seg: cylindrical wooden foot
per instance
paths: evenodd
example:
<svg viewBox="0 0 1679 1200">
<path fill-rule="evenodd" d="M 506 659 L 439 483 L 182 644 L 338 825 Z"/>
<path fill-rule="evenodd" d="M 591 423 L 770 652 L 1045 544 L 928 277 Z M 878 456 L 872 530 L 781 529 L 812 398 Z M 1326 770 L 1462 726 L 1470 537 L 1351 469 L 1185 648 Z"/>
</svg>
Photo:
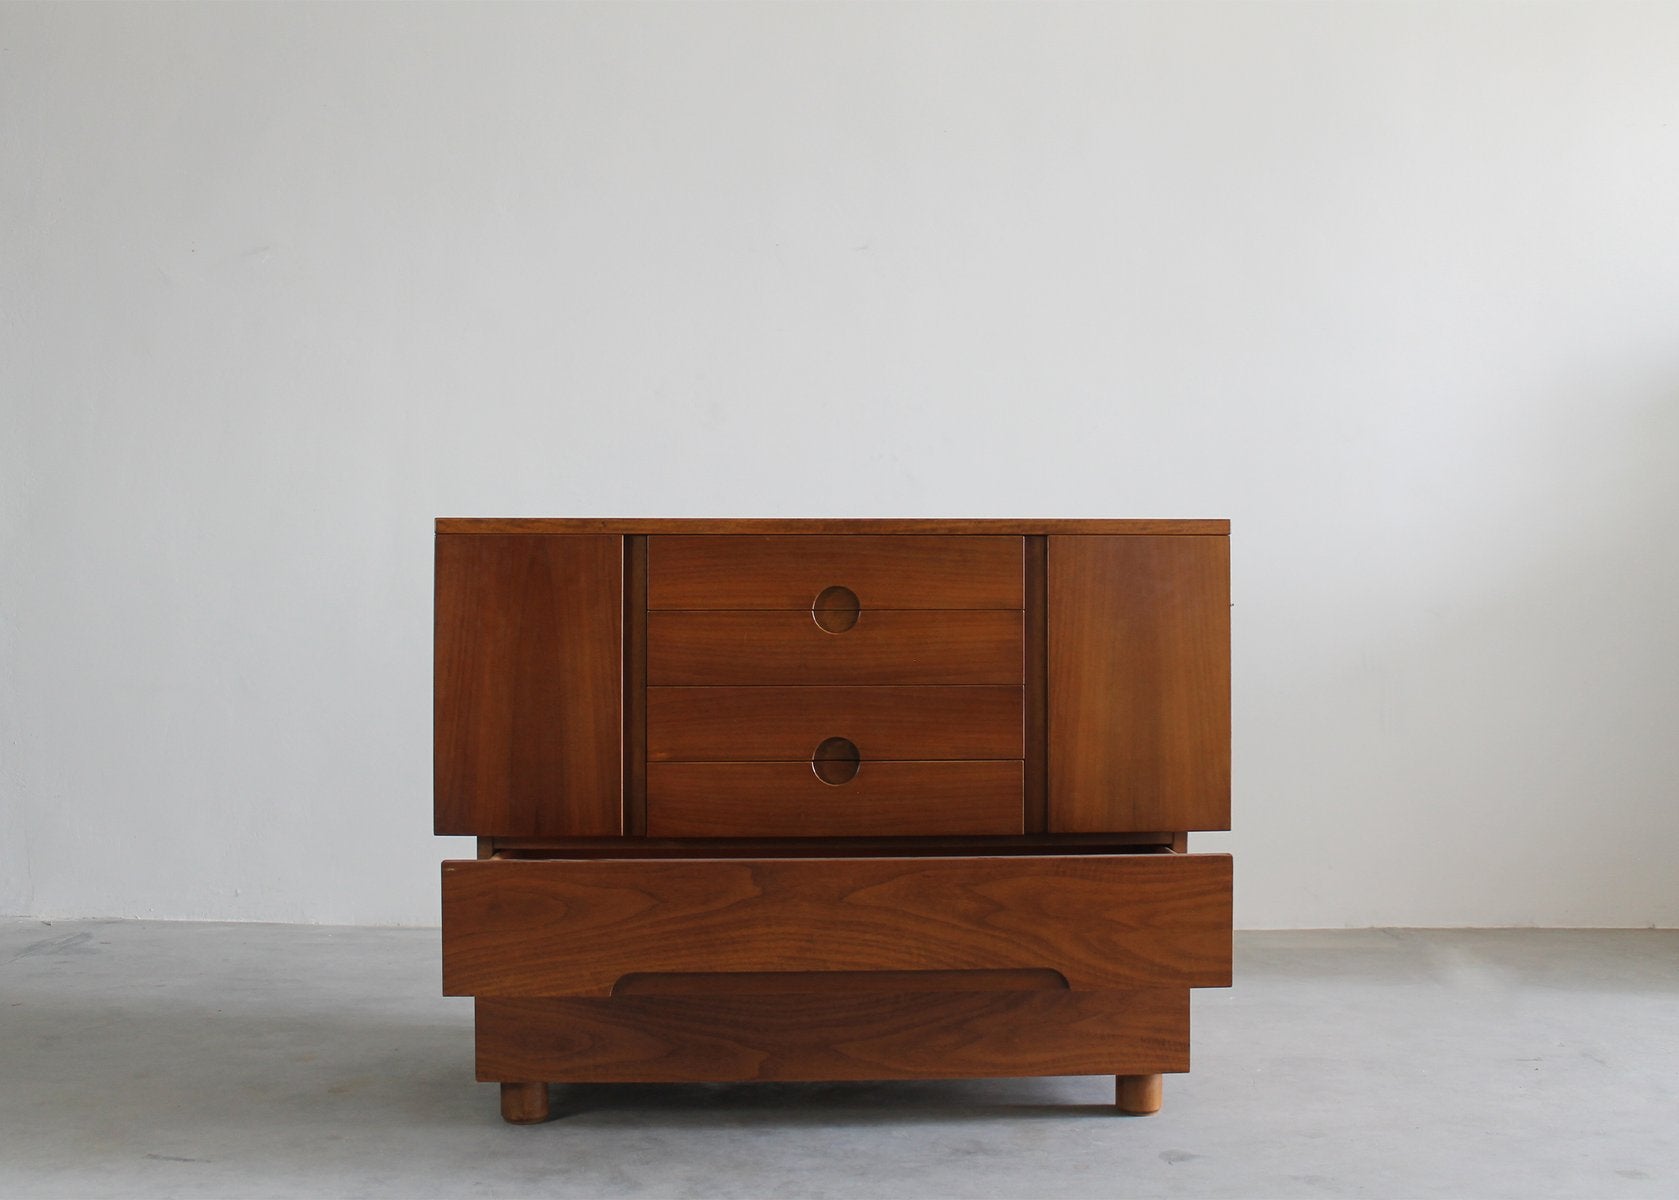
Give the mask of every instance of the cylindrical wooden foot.
<svg viewBox="0 0 1679 1200">
<path fill-rule="evenodd" d="M 1123 1075 L 1116 1077 L 1116 1106 L 1120 1112 L 1136 1115 L 1146 1115 L 1158 1112 L 1162 1104 L 1163 1092 L 1163 1076 L 1159 1074 Z"/>
<path fill-rule="evenodd" d="M 501 1112 L 504 1121 L 513 1124 L 532 1124 L 546 1122 L 550 1116 L 549 1090 L 546 1082 L 505 1082 L 500 1084 Z"/>
</svg>

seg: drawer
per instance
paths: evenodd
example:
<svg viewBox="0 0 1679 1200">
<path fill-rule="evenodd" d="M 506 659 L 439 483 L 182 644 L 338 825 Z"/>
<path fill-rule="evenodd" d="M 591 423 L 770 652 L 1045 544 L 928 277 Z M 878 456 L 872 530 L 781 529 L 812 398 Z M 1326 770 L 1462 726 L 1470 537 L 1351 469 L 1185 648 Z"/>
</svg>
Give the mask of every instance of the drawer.
<svg viewBox="0 0 1679 1200">
<path fill-rule="evenodd" d="M 1011 990 L 861 991 L 829 986 L 852 975 L 797 976 L 823 982 L 824 990 L 577 997 L 486 998 L 476 1001 L 477 1070 L 480 1080 L 537 1079 L 555 1082 L 629 1082 L 775 1080 L 855 1080 L 1180 1072 L 1189 1070 L 1190 992 L 1184 988 L 1125 991 Z M 902 980 L 901 974 L 862 979 Z"/>
<path fill-rule="evenodd" d="M 502 996 L 610 995 L 625 976 L 676 973 L 875 971 L 1052 970 L 1074 991 L 1228 986 L 1231 979 L 1231 869 L 1229 855 L 1115 854 L 929 858 L 481 860 L 444 862 L 442 873 L 444 994 Z"/>
<path fill-rule="evenodd" d="M 839 634 L 823 629 L 807 611 L 650 611 L 647 620 L 647 681 L 649 685 L 737 685 L 782 684 L 865 685 L 890 684 L 1021 685 L 1024 677 L 1024 621 L 1020 611 L 889 611 L 861 612 L 855 623 Z"/>
<path fill-rule="evenodd" d="M 809 762 L 676 762 L 648 764 L 646 788 L 646 833 L 652 837 L 781 837 L 1011 835 L 1023 833 L 1023 763 L 1019 760 L 964 762 L 898 761 L 827 764 L 856 771 L 842 782 L 825 782 Z"/>
<path fill-rule="evenodd" d="M 654 536 L 648 539 L 648 603 L 654 609 L 810 609 L 828 589 L 845 589 L 863 609 L 1017 609 L 1024 606 L 1024 540 L 1017 536 L 867 535 L 855 536 Z"/>
<path fill-rule="evenodd" d="M 647 757 L 651 760 L 754 760 L 809 761 L 816 746 L 832 736 L 844 737 L 857 746 L 864 760 L 944 760 L 1021 758 L 1023 754 L 1023 690 L 1018 686 L 878 687 L 762 686 L 754 687 L 654 687 L 646 692 Z"/>
</svg>

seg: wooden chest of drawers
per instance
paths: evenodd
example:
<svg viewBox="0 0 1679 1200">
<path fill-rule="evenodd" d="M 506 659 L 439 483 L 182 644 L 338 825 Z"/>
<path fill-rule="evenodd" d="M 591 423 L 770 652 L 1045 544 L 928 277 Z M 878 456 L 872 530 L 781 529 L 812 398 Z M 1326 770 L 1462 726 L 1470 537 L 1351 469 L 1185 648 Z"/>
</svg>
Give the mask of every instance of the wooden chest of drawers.
<svg viewBox="0 0 1679 1200">
<path fill-rule="evenodd" d="M 1111 521 L 439 519 L 436 538 L 435 832 L 477 836 L 478 859 L 443 863 L 443 975 L 446 994 L 476 996 L 478 1078 L 501 1083 L 503 1116 L 518 1123 L 547 1117 L 549 1082 L 808 1080 L 1113 1073 L 1121 1111 L 1157 1109 L 1161 1074 L 1188 1070 L 1188 989 L 1230 984 L 1231 860 L 1186 852 L 1189 831 L 1229 828 L 1229 607 L 1227 522 Z"/>
</svg>

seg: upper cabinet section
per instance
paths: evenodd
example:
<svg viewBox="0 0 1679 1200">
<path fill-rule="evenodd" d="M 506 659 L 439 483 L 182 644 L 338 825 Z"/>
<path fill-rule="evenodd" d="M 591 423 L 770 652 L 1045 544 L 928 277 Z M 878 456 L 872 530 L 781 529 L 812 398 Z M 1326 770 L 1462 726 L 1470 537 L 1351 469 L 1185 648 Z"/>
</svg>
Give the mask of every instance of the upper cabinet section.
<svg viewBox="0 0 1679 1200">
<path fill-rule="evenodd" d="M 648 786 L 649 762 L 766 762 L 764 746 L 809 771 L 826 742 L 850 744 L 865 777 L 887 761 L 1009 761 L 1023 832 L 1057 834 L 1161 833 L 1228 828 L 1230 811 L 1230 640 L 1228 523 L 1221 521 L 615 521 L 439 519 L 436 546 L 434 770 L 436 832 L 510 839 L 603 838 L 673 827 Z M 738 787 L 711 770 L 684 773 L 711 791 L 681 793 L 685 804 L 738 808 Z M 917 741 L 914 722 L 949 721 L 981 701 L 976 727 Z M 924 827 L 893 811 L 893 831 Z M 816 797 L 839 796 L 825 780 Z"/>
<path fill-rule="evenodd" d="M 654 536 L 649 538 L 649 608 L 672 610 L 798 610 L 854 608 L 866 610 L 1021 609 L 1024 601 L 1023 539 L 1019 536 L 825 535 L 797 536 Z"/>
<path fill-rule="evenodd" d="M 1228 829 L 1230 812 L 1230 638 L 1228 540 L 1220 536 L 1050 536 L 1047 555 L 1048 829 L 1060 833 Z"/>
<path fill-rule="evenodd" d="M 622 695 L 623 549 L 619 535 L 479 534 L 441 534 L 436 538 L 434 696 L 434 808 L 436 833 L 515 837 L 613 836 L 623 832 L 621 710 Z"/>
</svg>

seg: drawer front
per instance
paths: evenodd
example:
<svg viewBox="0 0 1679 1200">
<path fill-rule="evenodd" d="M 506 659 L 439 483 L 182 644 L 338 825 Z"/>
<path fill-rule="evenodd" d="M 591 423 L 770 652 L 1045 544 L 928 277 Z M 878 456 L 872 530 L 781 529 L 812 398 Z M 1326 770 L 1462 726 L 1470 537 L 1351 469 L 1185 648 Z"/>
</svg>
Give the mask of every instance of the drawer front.
<svg viewBox="0 0 1679 1200">
<path fill-rule="evenodd" d="M 1231 972 L 1231 869 L 1228 855 L 1139 854 L 944 858 L 481 860 L 443 863 L 443 965 L 445 994 L 491 996 L 609 995 L 624 976 L 650 973 L 832 971 L 1053 970 L 1076 991 L 1229 985 Z"/>
<path fill-rule="evenodd" d="M 1017 686 L 945 687 L 885 686 L 881 687 L 655 687 L 647 690 L 647 754 L 650 761 L 808 761 L 820 742 L 841 736 L 856 745 L 864 761 L 917 760 L 1016 759 L 1023 757 L 1023 691 Z"/>
<path fill-rule="evenodd" d="M 845 782 L 825 783 L 808 762 L 681 762 L 649 764 L 647 775 L 647 835 L 653 837 L 782 837 L 1008 835 L 1023 833 L 1023 765 L 1019 760 L 967 762 L 862 762 Z"/>
<path fill-rule="evenodd" d="M 629 1082 L 775 1080 L 855 1080 L 1180 1072 L 1189 1070 L 1190 995 L 1186 988 L 1126 991 L 843 991 L 713 995 L 617 995 L 611 998 L 485 998 L 476 1002 L 477 1070 L 481 1080 L 537 1079 L 559 1082 Z"/>
<path fill-rule="evenodd" d="M 649 608 L 658 609 L 811 609 L 819 595 L 831 588 L 843 588 L 854 596 L 862 609 L 1017 609 L 1024 606 L 1024 540 L 1017 536 L 651 536 L 648 547 Z"/>
<path fill-rule="evenodd" d="M 914 611 L 892 610 L 860 613 L 854 625 L 840 633 L 828 632 L 806 611 L 649 612 L 647 622 L 647 682 L 653 686 L 792 684 L 855 685 L 903 684 L 1022 685 L 1024 674 L 1024 637 L 1021 611 Z"/>
</svg>

